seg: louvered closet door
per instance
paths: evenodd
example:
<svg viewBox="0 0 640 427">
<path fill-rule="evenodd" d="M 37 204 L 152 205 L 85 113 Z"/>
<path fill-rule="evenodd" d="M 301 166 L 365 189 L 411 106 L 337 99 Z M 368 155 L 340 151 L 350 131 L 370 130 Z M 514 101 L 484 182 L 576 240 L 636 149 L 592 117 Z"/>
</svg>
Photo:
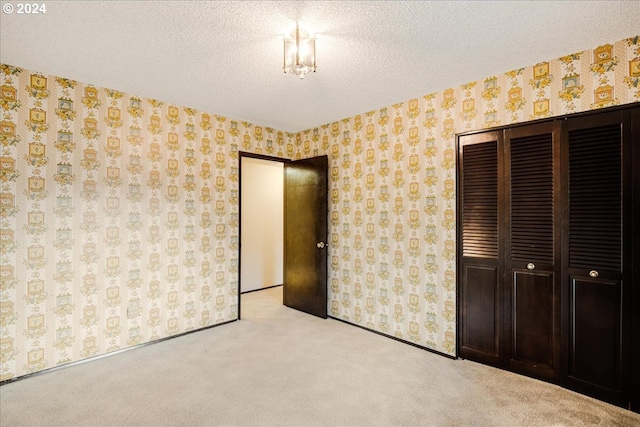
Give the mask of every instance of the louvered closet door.
<svg viewBox="0 0 640 427">
<path fill-rule="evenodd" d="M 502 214 L 499 201 L 499 178 L 501 171 L 498 159 L 502 144 L 501 132 L 489 132 L 481 134 L 460 136 L 458 149 L 459 169 L 459 204 L 461 224 L 458 230 L 459 254 L 461 260 L 459 276 L 460 307 L 459 344 L 460 356 L 466 358 L 494 365 L 501 365 L 501 328 L 502 320 L 501 297 L 502 293 L 499 266 L 499 220 Z"/>
<path fill-rule="evenodd" d="M 566 155 L 568 159 L 568 226 L 566 262 L 568 331 L 566 331 L 568 364 L 566 381 L 568 386 L 603 399 L 623 404 L 627 397 L 629 336 L 630 282 L 629 272 L 630 262 L 630 166 L 629 121 L 624 119 L 626 112 L 616 112 L 604 115 L 574 119 L 567 122 L 568 143 Z"/>
<path fill-rule="evenodd" d="M 508 223 L 505 239 L 507 282 L 505 290 L 505 311 L 507 320 L 505 324 L 505 337 L 510 369 L 548 380 L 557 380 L 559 376 L 560 348 L 560 244 L 559 197 L 559 155 L 560 124 L 552 122 L 515 128 L 506 131 L 505 144 L 505 158 L 507 162 L 506 202 Z"/>
<path fill-rule="evenodd" d="M 640 103 L 631 111 L 632 153 L 632 203 L 631 218 L 637 218 L 631 223 L 632 229 L 632 246 L 631 253 L 633 270 L 631 274 L 633 286 L 631 290 L 631 324 L 630 328 L 632 332 L 630 340 L 631 347 L 629 361 L 635 361 L 640 360 L 640 237 L 640 221 L 636 220 L 640 217 Z M 630 396 L 630 409 L 640 414 L 640 363 L 630 363 L 630 380 L 629 384 Z"/>
</svg>

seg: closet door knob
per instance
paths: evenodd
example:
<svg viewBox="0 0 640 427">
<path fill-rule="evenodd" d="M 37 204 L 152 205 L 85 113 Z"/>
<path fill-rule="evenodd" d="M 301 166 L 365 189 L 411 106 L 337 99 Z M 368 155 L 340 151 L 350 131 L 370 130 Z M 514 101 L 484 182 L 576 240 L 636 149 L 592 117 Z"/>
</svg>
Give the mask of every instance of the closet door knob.
<svg viewBox="0 0 640 427">
<path fill-rule="evenodd" d="M 592 270 L 589 272 L 589 276 L 593 278 L 597 278 L 599 275 L 599 274 L 596 270 Z"/>
<path fill-rule="evenodd" d="M 536 269 L 535 268 L 535 265 L 532 263 L 528 263 L 527 265 L 527 269 L 532 270 Z"/>
</svg>

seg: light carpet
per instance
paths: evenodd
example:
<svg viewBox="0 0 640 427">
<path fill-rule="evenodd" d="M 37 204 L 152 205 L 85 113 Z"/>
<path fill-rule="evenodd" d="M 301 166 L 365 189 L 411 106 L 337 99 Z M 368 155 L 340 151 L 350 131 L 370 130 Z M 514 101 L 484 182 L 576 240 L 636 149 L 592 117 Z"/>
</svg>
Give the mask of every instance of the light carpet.
<svg viewBox="0 0 640 427">
<path fill-rule="evenodd" d="M 0 387 L 0 425 L 5 426 L 397 426 L 640 426 L 640 415 L 550 384 L 464 360 L 452 360 L 332 319 L 323 320 L 282 306 L 282 287 L 242 295 L 242 320 L 228 324 L 21 380 Z"/>
</svg>

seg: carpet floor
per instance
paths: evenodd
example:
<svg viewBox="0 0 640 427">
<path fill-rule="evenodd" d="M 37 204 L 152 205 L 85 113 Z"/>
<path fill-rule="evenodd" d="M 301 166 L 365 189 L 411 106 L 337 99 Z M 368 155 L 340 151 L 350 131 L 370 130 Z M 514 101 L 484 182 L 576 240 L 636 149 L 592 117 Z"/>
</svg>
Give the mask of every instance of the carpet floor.
<svg viewBox="0 0 640 427">
<path fill-rule="evenodd" d="M 323 320 L 282 306 L 282 287 L 242 295 L 242 320 L 210 329 L 35 376 L 0 387 L 0 426 L 11 426 L 586 426 L 640 426 L 640 415 L 547 383 L 468 361 L 449 359 L 332 319 Z"/>
</svg>

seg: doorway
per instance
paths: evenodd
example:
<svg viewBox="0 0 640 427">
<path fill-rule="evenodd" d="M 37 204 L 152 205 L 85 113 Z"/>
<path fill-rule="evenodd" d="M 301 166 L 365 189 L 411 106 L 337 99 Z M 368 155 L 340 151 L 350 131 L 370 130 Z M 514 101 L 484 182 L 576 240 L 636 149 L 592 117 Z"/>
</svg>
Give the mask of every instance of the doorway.
<svg viewBox="0 0 640 427">
<path fill-rule="evenodd" d="M 258 273 L 252 286 L 258 289 L 278 285 L 264 285 L 264 270 L 242 259 L 250 253 L 259 257 L 257 265 L 264 265 L 265 256 L 259 254 L 270 253 L 266 258 L 272 263 L 280 261 L 278 256 L 281 252 L 283 304 L 287 306 L 322 318 L 327 318 L 327 285 L 328 189 L 328 159 L 326 155 L 293 161 L 279 158 L 240 152 L 239 161 L 240 190 L 239 199 L 239 236 L 240 244 L 238 250 L 238 319 L 241 319 L 241 298 L 243 287 L 243 272 Z M 250 214 L 243 206 L 243 162 L 247 158 L 255 164 L 260 164 L 268 168 L 282 164 L 282 219 L 275 217 L 263 219 L 263 210 L 259 203 Z M 265 243 L 258 243 L 259 248 L 250 248 L 249 252 L 243 251 L 243 235 L 244 217 L 253 216 L 258 228 L 269 227 L 265 222 L 282 222 L 282 251 L 268 239 Z M 273 197 L 263 183 L 259 181 L 257 190 L 262 201 Z M 274 180 L 277 194 L 277 176 L 280 172 L 276 172 Z M 268 281 L 273 281 L 276 274 Z"/>
<path fill-rule="evenodd" d="M 284 201 L 284 162 L 289 160 L 241 152 L 239 159 L 240 180 L 239 185 L 239 212 L 240 234 L 238 295 L 239 319 L 242 315 L 240 302 L 242 294 L 284 285 L 283 281 Z"/>
</svg>

